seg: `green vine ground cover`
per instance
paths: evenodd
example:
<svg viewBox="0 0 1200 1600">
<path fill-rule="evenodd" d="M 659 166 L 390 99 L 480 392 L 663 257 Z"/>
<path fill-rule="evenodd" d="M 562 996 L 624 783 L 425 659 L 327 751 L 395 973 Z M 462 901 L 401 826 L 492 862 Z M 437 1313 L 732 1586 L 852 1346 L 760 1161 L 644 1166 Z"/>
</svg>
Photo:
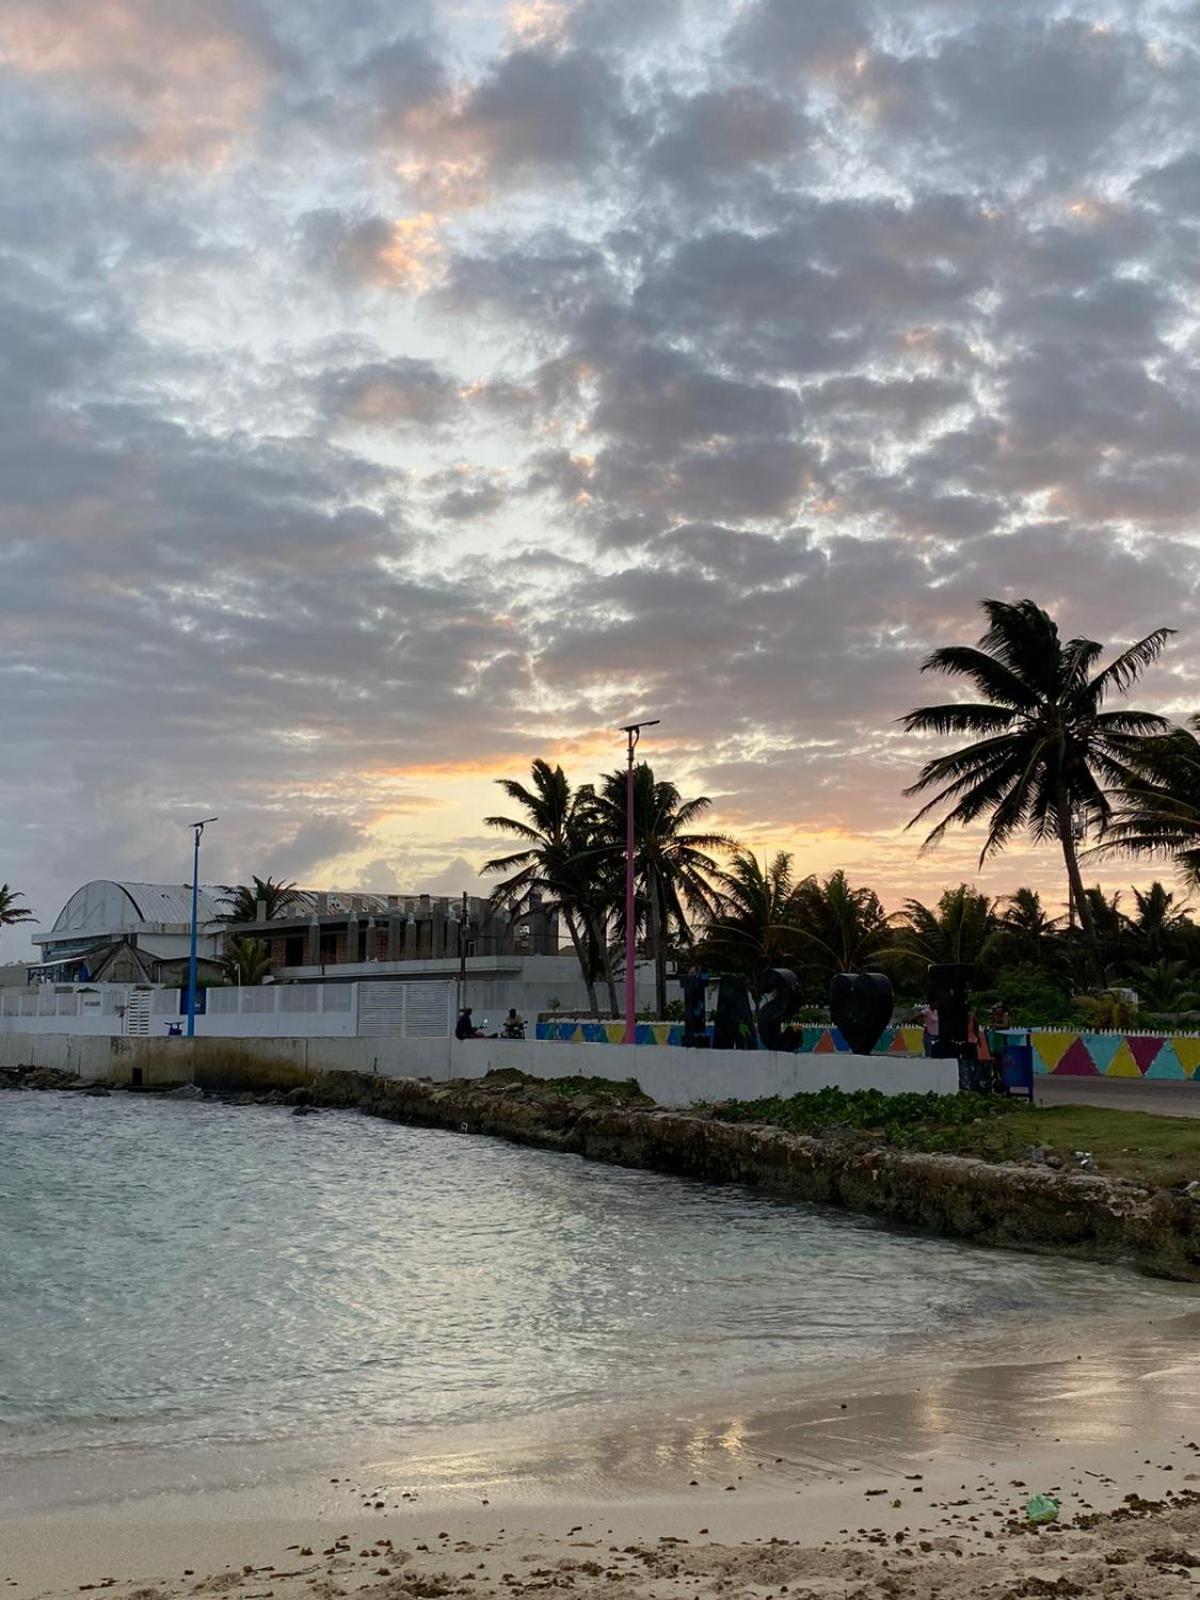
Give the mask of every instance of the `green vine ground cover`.
<svg viewBox="0 0 1200 1600">
<path fill-rule="evenodd" d="M 775 1125 L 798 1133 L 821 1134 L 840 1130 L 865 1135 L 902 1150 L 963 1155 L 999 1163 L 1049 1159 L 1068 1170 L 1080 1167 L 1080 1152 L 1086 1152 L 1096 1172 L 1157 1187 L 1173 1187 L 1200 1179 L 1200 1120 L 1082 1106 L 1029 1107 L 1025 1102 L 975 1094 L 904 1094 L 888 1097 L 876 1090 L 849 1093 L 829 1088 L 815 1093 L 715 1105 L 707 1109 L 718 1120 Z"/>
<path fill-rule="evenodd" d="M 719 1121 L 776 1126 L 798 1134 L 853 1136 L 906 1151 L 961 1155 L 998 1163 L 1052 1162 L 1069 1171 L 1080 1167 L 1080 1152 L 1087 1152 L 1094 1170 L 1106 1176 L 1128 1179 L 1153 1187 L 1177 1187 L 1200 1178 L 1200 1119 L 1177 1118 L 1082 1106 L 1029 1107 L 1025 1102 L 972 1093 L 945 1095 L 907 1093 L 889 1097 L 874 1089 L 847 1093 L 830 1087 L 813 1093 L 696 1106 L 696 1110 Z M 490 1085 L 518 1085 L 568 1099 L 581 1097 L 640 1109 L 655 1104 L 633 1079 L 618 1081 L 596 1077 L 534 1078 L 513 1068 L 489 1072 L 483 1081 Z"/>
</svg>

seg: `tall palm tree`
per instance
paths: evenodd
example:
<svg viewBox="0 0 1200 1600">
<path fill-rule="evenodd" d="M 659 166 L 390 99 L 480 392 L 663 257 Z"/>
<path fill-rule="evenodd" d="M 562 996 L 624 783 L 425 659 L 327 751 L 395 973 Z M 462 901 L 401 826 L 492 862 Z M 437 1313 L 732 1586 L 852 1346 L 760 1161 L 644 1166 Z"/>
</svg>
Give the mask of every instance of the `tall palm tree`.
<svg viewBox="0 0 1200 1600">
<path fill-rule="evenodd" d="M 1119 797 L 1116 815 L 1100 845 L 1089 854 L 1097 856 L 1120 854 L 1172 860 L 1189 886 L 1200 887 L 1200 738 L 1200 715 L 1194 715 L 1187 726 L 1172 728 L 1167 734 L 1145 740 L 1134 752 L 1132 770 Z"/>
<path fill-rule="evenodd" d="M 508 874 L 491 895 L 494 902 L 512 904 L 519 915 L 537 898 L 544 909 L 558 910 L 570 937 L 588 993 L 589 1009 L 597 1011 L 596 978 L 606 968 L 607 940 L 599 924 L 599 907 L 595 904 L 594 874 L 590 874 L 586 858 L 593 844 L 593 807 L 589 790 L 574 791 L 560 764 L 554 767 L 540 757 L 532 763 L 529 786 L 512 779 L 496 780 L 508 798 L 521 806 L 524 816 L 488 816 L 485 825 L 521 842 L 520 849 L 485 863 L 483 872 Z M 615 1012 L 615 985 L 610 983 L 610 1004 Z"/>
<path fill-rule="evenodd" d="M 794 891 L 793 910 L 802 965 L 814 978 L 826 983 L 836 972 L 861 970 L 895 951 L 896 943 L 891 920 L 874 890 L 864 886 L 853 888 L 843 870 L 838 869 L 822 883 L 813 875 L 803 880 Z"/>
<path fill-rule="evenodd" d="M 793 855 L 780 850 L 764 868 L 752 851 L 740 849 L 715 883 L 719 899 L 716 914 L 703 930 L 703 959 L 749 975 L 790 960 L 797 944 L 794 903 L 795 887 L 792 872 Z"/>
<path fill-rule="evenodd" d="M 735 850 L 735 841 L 718 831 L 694 831 L 694 825 L 712 806 L 706 795 L 683 801 L 675 784 L 656 780 L 649 763 L 638 763 L 634 769 L 635 874 L 650 954 L 654 962 L 657 1015 L 664 1016 L 666 1008 L 666 960 L 669 941 L 692 945 L 691 916 L 711 919 L 718 909 L 720 868 L 712 852 Z M 612 871 L 625 854 L 627 773 L 623 768 L 604 777 L 598 791 L 588 790 L 588 804 L 593 807 L 600 840 L 599 855 Z M 618 907 L 617 923 L 623 926 L 624 907 Z"/>
<path fill-rule="evenodd" d="M 942 893 L 934 909 L 912 898 L 904 901 L 902 913 L 905 923 L 897 943 L 913 958 L 906 965 L 940 963 L 966 963 L 978 970 L 986 965 L 994 950 L 999 923 L 994 904 L 990 898 L 964 883 Z"/>
<path fill-rule="evenodd" d="M 270 875 L 265 880 L 254 874 L 250 885 L 226 886 L 220 898 L 228 908 L 218 920 L 231 923 L 255 923 L 259 918 L 258 903 L 263 902 L 266 920 L 274 919 L 293 907 L 301 896 L 294 882 L 275 881 Z"/>
<path fill-rule="evenodd" d="M 953 823 L 966 826 L 986 817 L 989 827 L 980 858 L 981 864 L 1021 833 L 1058 841 L 1097 977 L 1100 969 L 1095 927 L 1084 895 L 1077 853 L 1076 828 L 1102 835 L 1114 815 L 1110 792 L 1128 781 L 1133 756 L 1147 737 L 1167 729 L 1166 718 L 1133 709 L 1102 710 L 1110 695 L 1125 693 L 1161 652 L 1174 630 L 1160 627 L 1096 671 L 1104 646 L 1086 638 L 1061 641 L 1055 621 L 1031 599 L 1011 603 L 988 599 L 981 603 L 989 624 L 977 647 L 951 646 L 933 651 L 921 669 L 967 680 L 981 694 L 981 700 L 925 706 L 900 719 L 908 731 L 973 735 L 970 744 L 927 762 L 906 795 L 934 793 L 908 826 L 940 810 L 945 814 L 924 841 L 933 846 Z"/>
<path fill-rule="evenodd" d="M 10 888 L 9 883 L 0 884 L 0 927 L 31 923 L 36 923 L 37 919 L 30 908 L 16 905 L 16 901 L 25 898 L 23 893 Z"/>
</svg>

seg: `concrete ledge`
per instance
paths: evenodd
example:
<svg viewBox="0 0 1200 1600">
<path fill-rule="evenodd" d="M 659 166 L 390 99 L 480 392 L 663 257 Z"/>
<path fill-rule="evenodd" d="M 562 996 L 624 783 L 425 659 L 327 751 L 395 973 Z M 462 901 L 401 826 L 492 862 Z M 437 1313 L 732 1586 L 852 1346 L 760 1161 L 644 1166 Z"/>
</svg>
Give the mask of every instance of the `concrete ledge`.
<svg viewBox="0 0 1200 1600">
<path fill-rule="evenodd" d="M 946 1093 L 957 1091 L 956 1063 L 896 1057 L 728 1052 L 656 1047 L 632 1048 L 533 1040 L 457 1040 L 442 1038 L 114 1038 L 45 1033 L 0 1035 L 0 1069 L 19 1066 L 52 1067 L 86 1079 L 150 1087 L 186 1083 L 228 1087 L 244 1080 L 248 1087 L 296 1084 L 328 1072 L 354 1072 L 390 1078 L 427 1078 L 440 1083 L 483 1078 L 492 1068 L 516 1068 L 538 1078 L 597 1076 L 619 1083 L 635 1076 L 644 1092 L 661 1105 L 676 1108 L 732 1098 L 751 1099 L 838 1087 L 849 1091 L 873 1087 L 889 1095 L 906 1091 Z"/>
<path fill-rule="evenodd" d="M 453 1041 L 450 1056 L 453 1079 L 478 1079 L 497 1068 L 516 1068 L 536 1078 L 601 1077 L 618 1083 L 635 1077 L 643 1091 L 662 1106 L 677 1108 L 734 1098 L 752 1100 L 835 1087 L 848 1091 L 873 1088 L 890 1095 L 905 1092 L 957 1093 L 958 1085 L 957 1062 L 919 1058 L 843 1054 L 790 1054 L 762 1051 L 719 1051 L 650 1046 L 632 1047 L 555 1041 L 501 1040 Z"/>
</svg>

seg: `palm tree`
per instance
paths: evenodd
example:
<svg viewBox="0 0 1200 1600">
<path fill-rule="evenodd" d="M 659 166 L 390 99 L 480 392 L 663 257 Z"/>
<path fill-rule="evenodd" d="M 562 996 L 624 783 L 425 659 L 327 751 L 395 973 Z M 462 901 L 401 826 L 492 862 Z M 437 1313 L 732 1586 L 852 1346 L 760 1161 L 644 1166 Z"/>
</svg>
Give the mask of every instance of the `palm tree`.
<svg viewBox="0 0 1200 1600">
<path fill-rule="evenodd" d="M 609 978 L 610 1003 L 616 1015 L 615 989 L 607 958 L 606 924 L 602 927 L 595 892 L 595 873 L 586 860 L 593 846 L 594 810 L 589 790 L 573 791 L 563 769 L 540 758 L 532 762 L 530 787 L 511 779 L 496 780 L 506 795 L 523 809 L 524 817 L 488 816 L 485 825 L 521 842 L 520 849 L 485 863 L 482 872 L 509 874 L 493 892 L 492 902 L 511 904 L 519 915 L 537 898 L 543 909 L 558 911 L 569 934 L 587 990 L 590 1010 L 597 1012 L 596 981 L 602 970 Z"/>
<path fill-rule="evenodd" d="M 36 923 L 37 919 L 29 908 L 16 905 L 16 901 L 25 898 L 24 893 L 12 889 L 6 882 L 0 885 L 0 927 L 31 923 Z"/>
<path fill-rule="evenodd" d="M 1200 715 L 1194 715 L 1186 727 L 1175 727 L 1162 736 L 1147 739 L 1135 750 L 1130 774 L 1119 797 L 1116 816 L 1101 844 L 1089 854 L 1099 856 L 1121 854 L 1173 860 L 1187 884 L 1200 888 L 1200 738 Z"/>
<path fill-rule="evenodd" d="M 703 956 L 705 961 L 750 975 L 791 960 L 797 941 L 794 919 L 795 886 L 792 874 L 793 855 L 779 851 L 765 868 L 751 850 L 737 850 L 728 869 L 722 871 L 715 883 L 720 900 L 716 913 L 703 932 Z"/>
<path fill-rule="evenodd" d="M 706 795 L 683 801 L 675 784 L 656 780 L 648 762 L 634 767 L 635 877 L 641 902 L 638 914 L 644 918 L 648 947 L 655 966 L 656 1013 L 662 1018 L 666 1010 L 666 964 L 668 945 L 673 938 L 685 946 L 693 944 L 690 915 L 712 920 L 718 910 L 720 867 L 711 852 L 736 850 L 736 842 L 720 832 L 692 831 L 694 823 L 712 806 Z M 606 862 L 615 879 L 615 864 L 624 858 L 626 831 L 627 773 L 623 768 L 604 777 L 599 791 L 586 790 L 588 804 L 594 809 L 599 841 L 597 859 Z M 623 927 L 624 906 L 619 907 L 617 923 Z"/>
<path fill-rule="evenodd" d="M 902 914 L 906 923 L 897 942 L 911 957 L 907 965 L 941 963 L 969 964 L 978 971 L 985 966 L 994 950 L 999 923 L 992 899 L 964 883 L 942 893 L 934 909 L 914 899 L 904 901 Z"/>
<path fill-rule="evenodd" d="M 852 888 L 844 871 L 839 869 L 822 883 L 814 875 L 803 880 L 796 888 L 793 899 L 794 915 L 802 963 L 809 974 L 825 983 L 838 971 L 858 971 L 895 952 L 896 943 L 889 917 L 875 891 L 867 887 Z"/>
<path fill-rule="evenodd" d="M 258 903 L 263 902 L 265 920 L 272 920 L 294 906 L 301 896 L 294 882 L 277 882 L 270 876 L 264 879 L 252 874 L 251 885 L 226 886 L 220 898 L 229 908 L 218 920 L 230 923 L 256 923 L 259 919 Z"/>
<path fill-rule="evenodd" d="M 1061 920 L 1051 915 L 1044 907 L 1038 892 L 1028 887 L 1020 887 L 1008 899 L 1007 906 L 1001 915 L 998 947 L 1006 963 L 1038 966 L 1053 963 L 1059 953 Z"/>
<path fill-rule="evenodd" d="M 1130 963 L 1128 972 L 1138 992 L 1139 1004 L 1146 1009 L 1155 1012 L 1180 1012 L 1194 1009 L 1200 1002 L 1196 992 L 1195 974 L 1190 971 L 1185 961 L 1160 959 L 1150 963 Z"/>
<path fill-rule="evenodd" d="M 234 936 L 227 939 L 224 948 L 223 965 L 241 986 L 260 986 L 271 970 L 270 950 L 266 941 L 245 937 Z"/>
<path fill-rule="evenodd" d="M 1085 908 L 1095 932 L 1095 945 L 1100 981 L 1107 982 L 1114 971 L 1124 964 L 1130 953 L 1130 920 L 1121 908 L 1122 890 L 1116 890 L 1108 897 L 1100 884 L 1086 889 L 1080 905 L 1082 925 Z M 1077 979 L 1081 964 L 1090 972 L 1093 966 L 1093 947 L 1089 945 L 1087 963 L 1075 963 Z M 1067 938 L 1068 952 L 1072 949 L 1074 930 L 1068 930 Z"/>
<path fill-rule="evenodd" d="M 977 647 L 951 646 L 933 651 L 921 669 L 966 679 L 982 695 L 980 701 L 930 705 L 910 712 L 900 720 L 908 731 L 973 735 L 972 743 L 926 763 L 906 795 L 936 791 L 911 821 L 909 827 L 940 809 L 945 814 L 924 841 L 927 849 L 954 823 L 965 826 L 987 817 L 988 831 L 980 857 L 980 865 L 1023 831 L 1039 842 L 1054 838 L 1061 846 L 1070 887 L 1097 975 L 1100 961 L 1095 926 L 1082 889 L 1075 830 L 1103 834 L 1114 814 L 1109 792 L 1128 782 L 1133 758 L 1147 738 L 1168 728 L 1166 719 L 1146 711 L 1101 709 L 1110 695 L 1126 692 L 1161 652 L 1174 630 L 1161 627 L 1122 652 L 1101 671 L 1095 671 L 1104 646 L 1084 637 L 1061 642 L 1055 621 L 1031 599 L 1010 603 L 988 599 L 981 603 L 989 624 Z"/>
<path fill-rule="evenodd" d="M 1137 911 L 1129 920 L 1130 931 L 1137 944 L 1140 958 L 1154 962 L 1166 960 L 1180 943 L 1180 935 L 1190 926 L 1189 905 L 1176 903 L 1176 895 L 1156 879 L 1145 892 L 1133 887 L 1133 893 Z"/>
</svg>

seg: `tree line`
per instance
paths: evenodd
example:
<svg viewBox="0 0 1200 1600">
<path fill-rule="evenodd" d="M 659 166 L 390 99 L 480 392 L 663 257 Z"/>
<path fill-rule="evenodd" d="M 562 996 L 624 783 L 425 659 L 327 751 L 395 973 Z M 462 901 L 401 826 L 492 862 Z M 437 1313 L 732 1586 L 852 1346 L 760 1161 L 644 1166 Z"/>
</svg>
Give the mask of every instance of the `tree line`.
<svg viewBox="0 0 1200 1600">
<path fill-rule="evenodd" d="M 1066 1007 L 1070 994 L 1098 991 L 1122 978 L 1172 1005 L 1187 1001 L 1198 956 L 1189 910 L 1158 882 L 1135 898 L 1132 914 L 1084 883 L 1082 862 L 1118 855 L 1170 860 L 1190 886 L 1200 882 L 1200 717 L 1178 727 L 1159 714 L 1117 704 L 1161 654 L 1174 630 L 1159 628 L 1102 664 L 1105 646 L 1087 638 L 1062 639 L 1054 619 L 1032 600 L 981 602 L 987 625 L 976 646 L 942 646 L 927 657 L 921 670 L 960 681 L 972 697 L 918 707 L 900 720 L 907 732 L 970 736 L 969 742 L 927 761 L 904 793 L 924 800 L 908 827 L 934 821 L 922 848 L 931 848 L 953 827 L 986 824 L 980 866 L 1020 836 L 1061 849 L 1067 880 L 1069 917 L 1053 918 L 1028 887 L 996 902 L 965 885 L 947 890 L 933 908 L 912 900 L 890 915 L 870 887 L 851 885 L 844 872 L 795 880 L 792 855 L 781 853 L 765 864 L 726 834 L 695 828 L 712 804 L 707 795 L 685 800 L 645 762 L 634 768 L 637 943 L 654 960 L 657 1010 L 665 1011 L 667 954 L 686 955 L 746 974 L 785 960 L 816 990 L 834 971 L 889 964 L 903 978 L 931 960 L 972 960 L 985 983 L 1019 967 L 1025 988 L 1042 983 L 1039 1006 Z M 487 825 L 520 841 L 520 849 L 487 863 L 484 871 L 505 875 L 494 897 L 521 906 L 535 895 L 558 909 L 579 960 L 593 1009 L 602 982 L 612 1011 L 618 1011 L 616 978 L 624 937 L 625 771 L 573 789 L 561 767 L 537 760 L 528 784 L 499 780 L 522 814 L 488 817 Z"/>
</svg>

